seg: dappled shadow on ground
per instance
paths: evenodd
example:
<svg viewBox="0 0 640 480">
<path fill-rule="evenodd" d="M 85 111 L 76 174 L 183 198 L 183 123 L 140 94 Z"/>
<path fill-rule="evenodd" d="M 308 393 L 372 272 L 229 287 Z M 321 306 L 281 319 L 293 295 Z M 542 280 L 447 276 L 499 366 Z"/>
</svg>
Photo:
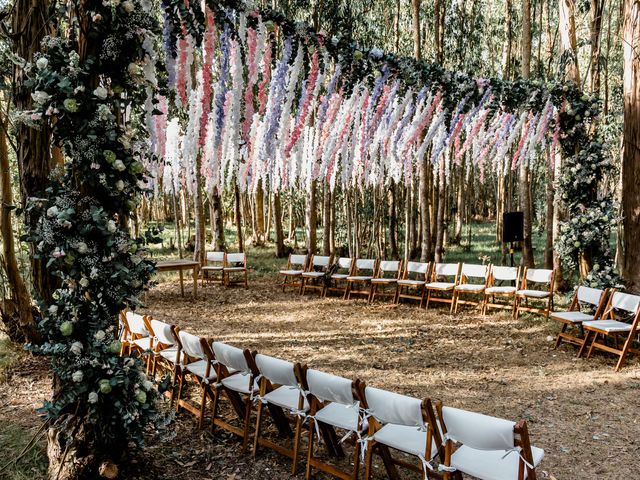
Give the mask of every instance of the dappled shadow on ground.
<svg viewBox="0 0 640 480">
<path fill-rule="evenodd" d="M 364 300 L 320 299 L 317 294 L 302 297 L 292 290 L 282 294 L 273 276 L 252 280 L 249 289 L 208 285 L 200 291 L 200 299 L 181 298 L 175 282 L 161 283 L 149 293 L 146 313 L 194 333 L 259 351 L 347 377 L 357 377 L 372 385 L 411 395 L 442 400 L 445 404 L 514 420 L 524 417 L 528 422 L 534 444 L 545 449 L 547 454 L 541 467 L 541 476 L 563 478 L 634 478 L 639 453 L 637 411 L 640 388 L 640 363 L 633 358 L 621 373 L 613 373 L 614 359 L 599 355 L 588 361 L 574 358 L 576 352 L 571 346 L 555 350 L 548 336 L 555 336 L 558 327 L 544 318 L 528 315 L 514 321 L 508 313 L 502 312 L 483 317 L 469 307 L 453 317 L 443 305 L 424 311 L 413 305 L 392 306 L 381 302 L 369 307 Z M 257 463 L 240 456 L 236 443 L 229 451 L 242 465 L 236 478 L 258 478 L 246 473 L 256 468 L 275 469 L 277 478 L 285 478 L 289 463 L 264 452 Z M 210 443 L 224 445 L 224 438 L 216 434 L 215 439 L 193 440 L 193 449 L 213 448 Z M 198 438 L 207 434 L 190 430 L 188 434 Z"/>
</svg>

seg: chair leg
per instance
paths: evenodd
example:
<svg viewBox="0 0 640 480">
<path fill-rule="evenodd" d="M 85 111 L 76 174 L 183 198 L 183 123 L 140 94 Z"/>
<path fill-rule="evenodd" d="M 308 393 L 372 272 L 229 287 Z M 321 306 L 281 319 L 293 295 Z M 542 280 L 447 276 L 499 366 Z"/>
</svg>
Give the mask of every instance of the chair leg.
<svg viewBox="0 0 640 480">
<path fill-rule="evenodd" d="M 371 442 L 372 443 L 367 450 L 366 454 L 365 463 L 365 477 L 364 475 L 365 480 L 370 480 L 371 476 L 372 458 L 373 451 L 375 447 L 375 443 Z"/>
<path fill-rule="evenodd" d="M 594 332 L 594 337 L 592 341 L 586 357 L 588 359 L 591 357 L 592 353 L 598 338 L 598 334 Z"/>
<path fill-rule="evenodd" d="M 456 314 L 458 313 L 458 306 L 459 296 L 459 292 L 454 291 L 452 301 L 453 313 Z"/>
<path fill-rule="evenodd" d="M 178 389 L 176 405 L 176 412 L 178 413 L 180 410 L 180 403 L 183 386 L 184 378 L 184 372 L 181 370 L 179 379 L 178 384 Z"/>
<path fill-rule="evenodd" d="M 587 347 L 588 346 L 590 346 L 589 341 L 591 337 L 591 331 L 587 331 L 585 335 L 584 334 L 584 339 L 581 347 L 578 352 L 577 357 L 579 358 L 583 355 L 584 351 Z"/>
<path fill-rule="evenodd" d="M 351 297 L 351 286 L 350 282 L 347 282 L 345 289 L 344 297 L 342 298 L 349 300 Z"/>
<path fill-rule="evenodd" d="M 629 335 L 627 339 L 624 344 L 622 351 L 620 352 L 620 356 L 616 366 L 615 369 L 616 372 L 620 370 L 620 369 L 623 365 L 627 354 L 631 346 L 631 343 L 633 339 L 634 335 Z"/>
<path fill-rule="evenodd" d="M 313 458 L 314 434 L 314 424 L 315 420 L 311 417 L 309 420 L 308 432 L 308 446 L 306 467 L 305 476 L 305 480 L 309 480 L 311 476 L 312 467 L 311 462 Z"/>
<path fill-rule="evenodd" d="M 303 277 L 301 277 L 300 285 L 299 290 L 299 295 L 304 295 L 305 291 L 306 279 Z"/>
<path fill-rule="evenodd" d="M 254 459 L 257 453 L 260 433 L 261 429 L 261 424 L 264 404 L 262 402 L 258 402 L 256 417 L 256 425 L 254 435 L 253 450 L 252 454 Z"/>
<path fill-rule="evenodd" d="M 456 299 L 455 290 L 452 294 L 450 309 L 450 314 L 453 314 L 454 312 L 454 308 L 456 303 Z"/>
<path fill-rule="evenodd" d="M 555 347 L 553 347 L 557 349 L 560 345 L 562 341 L 562 334 L 565 333 L 566 330 L 568 326 L 569 325 L 565 323 L 564 322 L 560 332 L 559 333 L 556 340 Z"/>
<path fill-rule="evenodd" d="M 250 419 L 252 408 L 253 403 L 250 396 L 248 396 L 245 405 L 245 413 L 243 433 L 242 451 L 243 455 L 247 449 L 249 437 Z"/>
<path fill-rule="evenodd" d="M 292 467 L 292 475 L 295 475 L 297 470 L 299 457 L 300 437 L 301 437 L 302 419 L 297 416 L 294 437 L 293 462 Z"/>
<path fill-rule="evenodd" d="M 207 390 L 208 386 L 206 384 L 202 384 L 204 385 L 201 385 L 202 389 L 202 394 L 201 403 L 198 422 L 198 429 L 202 429 L 204 417 L 205 409 L 207 401 Z"/>
<path fill-rule="evenodd" d="M 425 309 L 426 310 L 430 309 L 429 308 L 429 305 L 431 297 L 431 289 L 428 289 L 427 298 Z"/>
</svg>

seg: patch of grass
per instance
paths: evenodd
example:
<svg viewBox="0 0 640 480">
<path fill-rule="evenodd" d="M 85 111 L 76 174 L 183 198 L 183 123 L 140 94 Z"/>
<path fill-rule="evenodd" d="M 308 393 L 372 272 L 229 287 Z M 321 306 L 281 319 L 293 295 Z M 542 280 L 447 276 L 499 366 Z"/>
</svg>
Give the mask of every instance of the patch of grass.
<svg viewBox="0 0 640 480">
<path fill-rule="evenodd" d="M 33 480 L 46 478 L 47 468 L 47 461 L 44 438 L 41 438 L 32 449 L 31 447 L 17 463 L 9 465 L 4 471 L 0 472 L 0 477 L 4 480 Z M 27 445 L 33 436 L 33 432 L 21 426 L 8 422 L 4 421 L 0 432 L 0 469 L 17 457 Z"/>
</svg>

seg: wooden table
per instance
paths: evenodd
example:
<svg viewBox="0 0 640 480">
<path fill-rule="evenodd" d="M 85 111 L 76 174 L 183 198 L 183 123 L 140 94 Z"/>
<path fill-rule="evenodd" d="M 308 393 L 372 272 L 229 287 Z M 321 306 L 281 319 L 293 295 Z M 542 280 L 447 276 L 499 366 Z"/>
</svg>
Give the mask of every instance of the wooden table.
<svg viewBox="0 0 640 480">
<path fill-rule="evenodd" d="M 193 260 L 183 259 L 171 260 L 158 262 L 156 265 L 156 269 L 158 272 L 179 271 L 180 278 L 181 294 L 184 298 L 184 277 L 183 270 L 193 270 L 193 292 L 194 298 L 197 298 L 197 281 L 200 264 L 199 262 Z"/>
</svg>

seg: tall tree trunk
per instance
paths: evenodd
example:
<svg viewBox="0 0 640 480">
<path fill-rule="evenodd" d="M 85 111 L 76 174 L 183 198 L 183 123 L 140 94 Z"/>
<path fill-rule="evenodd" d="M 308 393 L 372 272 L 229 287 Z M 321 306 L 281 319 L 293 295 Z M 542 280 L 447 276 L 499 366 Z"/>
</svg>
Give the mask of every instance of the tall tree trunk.
<svg viewBox="0 0 640 480">
<path fill-rule="evenodd" d="M 332 253 L 331 248 L 331 193 L 328 182 L 325 182 L 323 190 L 323 219 L 322 217 L 323 224 L 323 255 L 329 256 Z"/>
<path fill-rule="evenodd" d="M 404 252 L 404 262 L 411 260 L 412 232 L 412 187 L 410 183 L 405 189 L 404 215 L 405 225 Z"/>
<path fill-rule="evenodd" d="M 242 222 L 242 212 L 241 197 L 239 188 L 237 184 L 234 185 L 235 207 L 235 219 L 237 236 L 238 252 L 244 252 L 244 242 Z"/>
<path fill-rule="evenodd" d="M 531 64 L 532 40 L 531 0 L 522 0 L 522 30 L 521 53 L 521 74 L 522 78 L 527 79 L 530 77 Z"/>
<path fill-rule="evenodd" d="M 224 220 L 222 205 L 222 200 L 217 188 L 215 186 L 210 197 L 210 208 L 212 212 L 212 233 L 214 248 L 217 251 L 225 251 L 226 247 L 225 243 Z"/>
<path fill-rule="evenodd" d="M 446 4 L 441 0 L 434 0 L 434 34 L 435 56 L 435 62 L 440 65 L 443 65 L 444 61 L 444 37 L 445 15 Z"/>
<path fill-rule="evenodd" d="M 275 237 L 276 255 L 279 259 L 285 257 L 284 235 L 282 223 L 282 210 L 281 203 L 280 194 L 274 191 L 273 198 L 273 221 L 275 233 Z"/>
<path fill-rule="evenodd" d="M 435 260 L 438 263 L 442 263 L 444 256 L 445 232 L 445 217 L 446 195 L 445 161 L 444 154 L 439 163 L 438 178 L 438 202 L 436 235 Z"/>
<path fill-rule="evenodd" d="M 562 55 L 567 57 L 566 67 L 564 73 L 565 79 L 573 81 L 579 86 L 580 84 L 580 78 L 578 62 L 576 33 L 575 12 L 575 0 L 559 0 L 559 26 L 562 49 Z"/>
<path fill-rule="evenodd" d="M 624 137 L 622 171 L 622 198 L 624 225 L 624 277 L 633 291 L 640 292 L 640 225 L 640 159 L 640 149 L 639 144 L 640 135 L 640 0 L 624 0 L 624 26 L 623 30 L 624 74 Z"/>
<path fill-rule="evenodd" d="M 306 208 L 306 217 L 307 239 L 306 247 L 309 254 L 314 254 L 316 250 L 317 238 L 317 218 L 316 195 L 316 185 L 315 181 L 312 181 Z"/>
<path fill-rule="evenodd" d="M 420 212 L 422 221 L 421 224 L 421 250 L 420 261 L 424 262 L 428 261 L 431 255 L 432 248 L 431 241 L 431 227 L 429 205 L 429 199 L 430 195 L 428 178 L 431 167 L 429 160 L 426 157 L 420 160 L 420 181 L 419 185 L 420 197 Z"/>
<path fill-rule="evenodd" d="M 553 243 L 554 239 L 553 232 L 554 204 L 554 183 L 555 179 L 553 165 L 553 161 L 548 146 L 545 151 L 547 165 L 546 198 L 546 213 L 545 217 L 546 239 L 544 258 L 544 268 L 549 269 L 553 268 Z"/>
<path fill-rule="evenodd" d="M 389 211 L 388 215 L 389 219 L 389 243 L 391 250 L 391 255 L 393 259 L 399 259 L 397 235 L 397 204 L 396 195 L 397 185 L 392 182 L 387 194 L 388 195 Z"/>
<path fill-rule="evenodd" d="M 255 195 L 255 202 L 253 211 L 255 216 L 254 229 L 254 245 L 263 245 L 265 240 L 264 201 L 264 190 L 262 186 L 262 182 L 260 180 Z"/>
<path fill-rule="evenodd" d="M 414 57 L 419 60 L 422 56 L 421 32 L 420 17 L 420 8 L 421 0 L 412 0 L 412 16 L 413 30 L 414 52 Z"/>
<path fill-rule="evenodd" d="M 502 63 L 503 67 L 502 76 L 505 80 L 510 78 L 511 72 L 512 46 L 512 32 L 513 28 L 512 23 L 512 0 L 506 0 L 505 5 L 505 21 L 504 25 L 505 43 L 503 46 L 503 55 Z"/>
<path fill-rule="evenodd" d="M 465 190 L 464 181 L 464 162 L 460 162 L 462 163 L 456 167 L 458 175 L 457 178 L 457 187 L 455 191 L 456 200 L 455 227 L 453 243 L 459 245 L 461 242 L 461 238 L 463 226 L 464 203 L 463 202 L 464 197 L 463 192 Z"/>
<path fill-rule="evenodd" d="M 601 81 L 601 42 L 602 20 L 605 4 L 605 0 L 590 0 L 590 41 L 591 45 L 589 78 L 590 80 L 590 91 L 599 96 Z"/>
<path fill-rule="evenodd" d="M 196 159 L 196 168 L 194 204 L 195 228 L 194 260 L 204 264 L 206 253 L 206 230 L 205 209 L 203 189 L 203 179 L 200 172 L 201 168 L 201 157 L 199 154 Z"/>
</svg>

